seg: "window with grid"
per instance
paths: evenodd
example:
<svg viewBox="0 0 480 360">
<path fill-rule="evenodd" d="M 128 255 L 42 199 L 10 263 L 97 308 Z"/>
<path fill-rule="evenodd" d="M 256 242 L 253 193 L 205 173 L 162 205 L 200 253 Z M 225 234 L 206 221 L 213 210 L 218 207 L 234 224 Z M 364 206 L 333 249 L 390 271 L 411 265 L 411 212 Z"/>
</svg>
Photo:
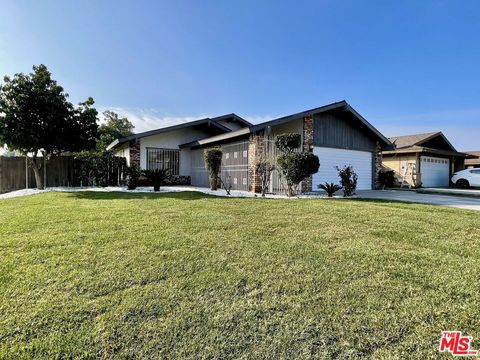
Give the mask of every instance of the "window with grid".
<svg viewBox="0 0 480 360">
<path fill-rule="evenodd" d="M 146 148 L 147 156 L 147 169 L 151 170 L 156 169 L 169 169 L 171 175 L 179 175 L 179 150 L 168 149 L 156 148 Z"/>
</svg>

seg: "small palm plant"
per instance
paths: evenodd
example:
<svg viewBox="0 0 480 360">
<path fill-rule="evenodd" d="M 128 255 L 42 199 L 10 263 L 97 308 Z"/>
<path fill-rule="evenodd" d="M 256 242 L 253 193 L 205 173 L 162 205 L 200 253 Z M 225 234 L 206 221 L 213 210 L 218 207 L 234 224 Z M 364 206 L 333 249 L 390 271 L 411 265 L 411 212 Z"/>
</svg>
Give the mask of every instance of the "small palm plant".
<svg viewBox="0 0 480 360">
<path fill-rule="evenodd" d="M 341 186 L 337 184 L 325 182 L 327 183 L 318 185 L 318 188 L 322 189 L 326 192 L 328 197 L 333 197 L 334 193 L 343 188 Z"/>
<path fill-rule="evenodd" d="M 143 175 L 149 180 L 153 183 L 154 191 L 157 191 L 156 192 L 160 190 L 160 186 L 170 177 L 170 173 L 168 169 L 153 169 L 151 170 L 143 170 Z"/>
</svg>

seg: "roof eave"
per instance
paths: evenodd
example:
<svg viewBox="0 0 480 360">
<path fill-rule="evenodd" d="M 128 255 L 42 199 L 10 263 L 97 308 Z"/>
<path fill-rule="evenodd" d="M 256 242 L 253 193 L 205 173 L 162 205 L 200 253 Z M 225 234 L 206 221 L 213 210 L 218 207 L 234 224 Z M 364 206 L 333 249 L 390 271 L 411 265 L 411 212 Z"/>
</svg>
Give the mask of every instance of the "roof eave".
<svg viewBox="0 0 480 360">
<path fill-rule="evenodd" d="M 469 158 L 469 154 L 463 153 L 462 152 L 442 150 L 424 147 L 413 146 L 411 147 L 406 147 L 394 150 L 390 150 L 382 151 L 382 155 L 392 155 L 412 153 L 430 153 L 442 155 L 458 157 Z"/>
<path fill-rule="evenodd" d="M 179 148 L 190 148 L 206 146 L 211 146 L 219 143 L 224 141 L 247 135 L 251 133 L 251 127 L 246 127 L 238 130 L 232 131 L 228 133 L 217 135 L 209 138 L 198 140 L 192 142 L 186 143 L 179 145 Z"/>
<path fill-rule="evenodd" d="M 108 151 L 113 150 L 120 145 L 120 143 L 119 139 L 115 139 L 114 141 L 107 146 L 106 150 Z"/>
</svg>

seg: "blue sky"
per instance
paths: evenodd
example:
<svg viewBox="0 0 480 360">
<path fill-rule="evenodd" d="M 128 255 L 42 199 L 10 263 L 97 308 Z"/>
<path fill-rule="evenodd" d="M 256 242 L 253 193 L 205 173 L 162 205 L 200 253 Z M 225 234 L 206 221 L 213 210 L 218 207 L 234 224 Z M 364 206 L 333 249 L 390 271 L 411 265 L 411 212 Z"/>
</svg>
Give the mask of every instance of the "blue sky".
<svg viewBox="0 0 480 360">
<path fill-rule="evenodd" d="M 32 64 L 45 63 L 76 103 L 91 95 L 100 109 L 113 109 L 129 117 L 140 131 L 201 117 L 233 112 L 257 122 L 345 99 L 387 136 L 443 130 L 459 150 L 480 149 L 480 1 L 260 1 L 39 1 L 3 0 L 0 4 L 0 75 L 30 71 Z"/>
</svg>

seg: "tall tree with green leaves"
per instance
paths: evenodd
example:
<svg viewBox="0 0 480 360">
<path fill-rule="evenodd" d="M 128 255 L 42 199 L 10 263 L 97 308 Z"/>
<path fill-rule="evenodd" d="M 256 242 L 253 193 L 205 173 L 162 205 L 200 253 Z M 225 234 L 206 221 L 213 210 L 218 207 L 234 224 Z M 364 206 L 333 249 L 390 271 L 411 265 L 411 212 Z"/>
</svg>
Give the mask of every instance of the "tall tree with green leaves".
<svg viewBox="0 0 480 360">
<path fill-rule="evenodd" d="M 90 98 L 75 107 L 68 100 L 68 95 L 60 85 L 52 78 L 50 73 L 45 65 L 33 66 L 33 71 L 29 74 L 17 73 L 12 78 L 4 76 L 4 82 L 0 87 L 0 142 L 26 155 L 30 154 L 29 161 L 35 175 L 37 188 L 43 189 L 44 185 L 41 173 L 43 162 L 38 157 L 39 153 L 46 157 L 66 151 L 78 151 L 94 147 L 96 143 L 98 129 L 97 118 L 97 110 L 93 108 L 94 100 Z"/>
<path fill-rule="evenodd" d="M 134 125 L 125 117 L 120 118 L 118 114 L 112 111 L 108 111 L 103 112 L 104 119 L 104 123 L 99 126 L 99 139 L 97 143 L 97 150 L 104 151 L 110 143 L 119 138 L 133 134 Z"/>
</svg>

